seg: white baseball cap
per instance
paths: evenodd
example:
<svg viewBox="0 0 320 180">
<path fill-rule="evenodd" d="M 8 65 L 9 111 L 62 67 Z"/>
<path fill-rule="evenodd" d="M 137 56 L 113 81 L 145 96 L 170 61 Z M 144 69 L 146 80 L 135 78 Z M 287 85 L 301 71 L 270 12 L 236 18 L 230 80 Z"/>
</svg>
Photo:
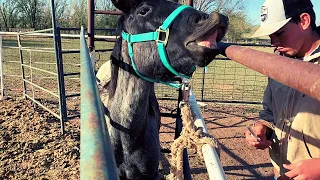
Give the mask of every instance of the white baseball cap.
<svg viewBox="0 0 320 180">
<path fill-rule="evenodd" d="M 308 9 L 313 7 L 313 6 L 310 0 L 266 0 L 262 6 L 261 9 L 261 24 L 260 28 L 250 37 L 257 37 L 266 36 L 272 34 L 277 31 L 290 21 L 292 17 L 298 15 L 304 11 Z"/>
</svg>

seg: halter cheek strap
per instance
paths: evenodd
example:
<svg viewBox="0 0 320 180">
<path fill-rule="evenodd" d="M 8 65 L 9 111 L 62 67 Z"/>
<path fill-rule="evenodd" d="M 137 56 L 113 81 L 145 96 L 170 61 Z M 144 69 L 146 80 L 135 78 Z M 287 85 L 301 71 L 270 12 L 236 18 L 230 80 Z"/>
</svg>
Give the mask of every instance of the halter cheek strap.
<svg viewBox="0 0 320 180">
<path fill-rule="evenodd" d="M 137 68 L 134 60 L 133 43 L 142 42 L 152 41 L 156 41 L 160 58 L 162 63 L 169 71 L 177 76 L 189 79 L 191 77 L 190 76 L 185 75 L 176 71 L 169 63 L 165 47 L 168 41 L 169 35 L 169 28 L 175 19 L 184 9 L 189 8 L 193 8 L 185 5 L 181 5 L 170 14 L 163 23 L 156 31 L 152 32 L 137 34 L 130 34 L 123 31 L 121 35 L 122 35 L 122 38 L 128 42 L 128 53 L 130 57 L 134 71 L 136 72 L 138 76 L 145 80 L 150 82 L 157 83 L 165 84 L 172 87 L 176 88 L 180 88 L 182 84 L 179 84 L 171 82 L 165 82 L 155 79 L 150 78 L 143 75 L 139 72 Z M 164 40 L 159 39 L 164 36 Z"/>
</svg>

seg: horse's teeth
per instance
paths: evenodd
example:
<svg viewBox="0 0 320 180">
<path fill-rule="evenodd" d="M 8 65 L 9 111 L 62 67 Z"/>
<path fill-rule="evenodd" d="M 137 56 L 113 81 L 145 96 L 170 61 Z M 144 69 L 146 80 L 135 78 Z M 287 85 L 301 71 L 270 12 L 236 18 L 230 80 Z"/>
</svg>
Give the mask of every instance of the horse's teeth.
<svg viewBox="0 0 320 180">
<path fill-rule="evenodd" d="M 199 42 L 198 45 L 200 46 L 207 47 L 206 43 L 202 42 Z"/>
<path fill-rule="evenodd" d="M 217 46 L 216 42 L 210 43 L 203 42 L 199 42 L 198 45 L 201 46 L 206 47 L 212 49 L 216 49 L 217 47 Z"/>
</svg>

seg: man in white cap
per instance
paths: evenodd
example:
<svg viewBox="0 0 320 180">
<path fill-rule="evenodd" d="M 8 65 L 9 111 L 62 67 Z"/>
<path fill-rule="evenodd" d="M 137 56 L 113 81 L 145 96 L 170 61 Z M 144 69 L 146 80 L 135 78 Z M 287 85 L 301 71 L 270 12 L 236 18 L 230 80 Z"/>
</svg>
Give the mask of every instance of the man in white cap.
<svg viewBox="0 0 320 180">
<path fill-rule="evenodd" d="M 248 144 L 258 149 L 264 149 L 269 148 L 271 161 L 274 166 L 275 177 L 279 179 L 308 179 L 320 180 L 320 102 L 298 91 L 269 78 L 267 87 L 264 94 L 263 105 L 263 110 L 259 113 L 260 120 L 256 121 L 252 126 L 253 132 L 260 138 L 256 138 L 250 131 L 246 131 L 246 139 Z M 252 37 L 268 36 L 271 38 L 271 43 L 275 48 L 275 53 L 300 60 L 307 61 L 311 63 L 319 64 L 320 58 L 320 28 L 316 27 L 313 6 L 310 0 L 266 0 L 261 9 L 261 27 L 254 33 Z"/>
</svg>

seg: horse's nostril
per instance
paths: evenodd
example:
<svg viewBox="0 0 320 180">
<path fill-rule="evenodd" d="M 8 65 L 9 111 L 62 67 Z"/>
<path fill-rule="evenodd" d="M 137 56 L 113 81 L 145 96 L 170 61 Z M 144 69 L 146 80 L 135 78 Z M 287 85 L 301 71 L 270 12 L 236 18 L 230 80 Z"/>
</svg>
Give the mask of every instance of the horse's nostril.
<svg viewBox="0 0 320 180">
<path fill-rule="evenodd" d="M 195 19 L 194 17 L 194 23 L 197 24 L 200 22 L 201 18 L 200 17 L 196 17 Z"/>
<path fill-rule="evenodd" d="M 128 17 L 129 20 L 133 20 L 134 18 L 132 14 Z"/>
</svg>

